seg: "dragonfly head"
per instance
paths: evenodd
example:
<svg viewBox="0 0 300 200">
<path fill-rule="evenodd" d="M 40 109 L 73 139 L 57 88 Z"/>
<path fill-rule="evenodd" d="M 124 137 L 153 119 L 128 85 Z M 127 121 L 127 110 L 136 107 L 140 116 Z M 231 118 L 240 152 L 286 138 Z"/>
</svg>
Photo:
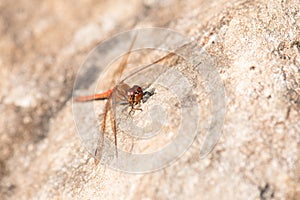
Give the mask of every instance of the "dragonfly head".
<svg viewBox="0 0 300 200">
<path fill-rule="evenodd" d="M 142 100 L 143 96 L 143 91 L 141 87 L 136 85 L 134 85 L 134 86 L 128 89 L 127 91 L 128 101 L 131 105 L 135 105 L 139 103 Z"/>
</svg>

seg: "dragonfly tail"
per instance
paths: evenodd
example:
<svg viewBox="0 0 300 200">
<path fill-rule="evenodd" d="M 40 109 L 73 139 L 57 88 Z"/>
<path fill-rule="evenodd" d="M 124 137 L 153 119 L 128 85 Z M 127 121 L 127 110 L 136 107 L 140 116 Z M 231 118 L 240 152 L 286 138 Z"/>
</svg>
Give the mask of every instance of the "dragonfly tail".
<svg viewBox="0 0 300 200">
<path fill-rule="evenodd" d="M 109 90 L 103 93 L 87 96 L 79 96 L 75 98 L 75 101 L 78 102 L 85 102 L 97 100 L 104 100 L 109 98 L 112 92 L 112 90 Z"/>
</svg>

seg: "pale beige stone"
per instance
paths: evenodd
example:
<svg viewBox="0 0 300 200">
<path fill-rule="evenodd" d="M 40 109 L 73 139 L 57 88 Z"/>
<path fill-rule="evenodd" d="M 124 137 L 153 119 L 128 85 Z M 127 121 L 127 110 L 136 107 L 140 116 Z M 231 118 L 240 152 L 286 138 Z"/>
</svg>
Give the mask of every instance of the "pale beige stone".
<svg viewBox="0 0 300 200">
<path fill-rule="evenodd" d="M 40 1 L 24 0 L 16 2 L 3 0 L 0 4 L 0 102 L 0 199 L 300 199 L 300 114 L 300 7 L 299 1 L 249 1 L 180 1 L 170 0 L 158 1 L 152 0 L 136 1 Z M 196 143 L 177 161 L 164 169 L 153 173 L 135 175 L 111 170 L 100 165 L 95 166 L 94 161 L 82 145 L 73 121 L 71 99 L 72 89 L 77 70 L 91 49 L 98 43 L 121 31 L 133 28 L 150 26 L 161 26 L 173 29 L 197 40 L 200 47 L 204 47 L 216 60 L 219 72 L 226 91 L 226 118 L 223 129 L 223 134 L 213 152 L 204 159 L 199 159 L 199 148 Z"/>
</svg>

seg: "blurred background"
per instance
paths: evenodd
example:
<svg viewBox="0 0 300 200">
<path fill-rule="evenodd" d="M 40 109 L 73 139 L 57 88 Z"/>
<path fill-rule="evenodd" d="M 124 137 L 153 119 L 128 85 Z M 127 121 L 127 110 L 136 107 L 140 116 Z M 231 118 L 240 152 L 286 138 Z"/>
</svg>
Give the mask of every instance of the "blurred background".
<svg viewBox="0 0 300 200">
<path fill-rule="evenodd" d="M 6 1 L 0 0 L 0 180 L 0 199 L 72 199 L 76 198 L 93 199 L 184 199 L 189 198 L 212 199 L 300 199 L 299 146 L 299 92 L 300 14 L 299 1 L 261 1 L 249 2 L 245 1 L 163 0 L 141 0 L 123 1 L 93 0 L 71 1 L 49 0 L 42 1 L 34 0 Z M 207 50 L 217 58 L 220 73 L 227 89 L 228 105 L 228 114 L 223 137 L 213 153 L 206 159 L 200 161 L 195 147 L 175 164 L 166 169 L 152 174 L 138 175 L 130 175 L 108 169 L 103 166 L 96 166 L 82 145 L 72 121 L 71 97 L 73 84 L 77 71 L 92 48 L 100 42 L 119 32 L 137 28 L 154 26 L 171 28 L 189 37 L 197 39 L 200 48 L 218 37 Z"/>
</svg>

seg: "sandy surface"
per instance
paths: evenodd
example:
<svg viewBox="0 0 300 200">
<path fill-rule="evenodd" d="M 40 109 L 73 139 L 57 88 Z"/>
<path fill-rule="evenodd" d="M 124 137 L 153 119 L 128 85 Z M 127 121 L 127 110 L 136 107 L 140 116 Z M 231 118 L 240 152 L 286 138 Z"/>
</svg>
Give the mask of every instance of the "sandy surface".
<svg viewBox="0 0 300 200">
<path fill-rule="evenodd" d="M 0 196 L 5 199 L 176 199 L 300 199 L 300 112 L 300 9 L 298 1 L 254 1 L 250 3 L 246 1 L 177 1 L 173 0 L 155 1 L 94 1 L 90 0 L 78 2 L 22 0 L 17 2 L 8 1 L 0 3 L 0 102 Z M 113 170 L 102 165 L 95 165 L 94 160 L 81 143 L 74 124 L 71 101 L 73 85 L 78 70 L 90 51 L 100 42 L 119 32 L 136 28 L 153 26 L 167 27 L 195 39 L 199 47 L 203 47 L 215 58 L 216 66 L 226 91 L 226 113 L 222 136 L 213 151 L 203 159 L 199 159 L 199 148 L 196 141 L 184 155 L 164 169 L 151 173 L 135 175 Z"/>
</svg>

